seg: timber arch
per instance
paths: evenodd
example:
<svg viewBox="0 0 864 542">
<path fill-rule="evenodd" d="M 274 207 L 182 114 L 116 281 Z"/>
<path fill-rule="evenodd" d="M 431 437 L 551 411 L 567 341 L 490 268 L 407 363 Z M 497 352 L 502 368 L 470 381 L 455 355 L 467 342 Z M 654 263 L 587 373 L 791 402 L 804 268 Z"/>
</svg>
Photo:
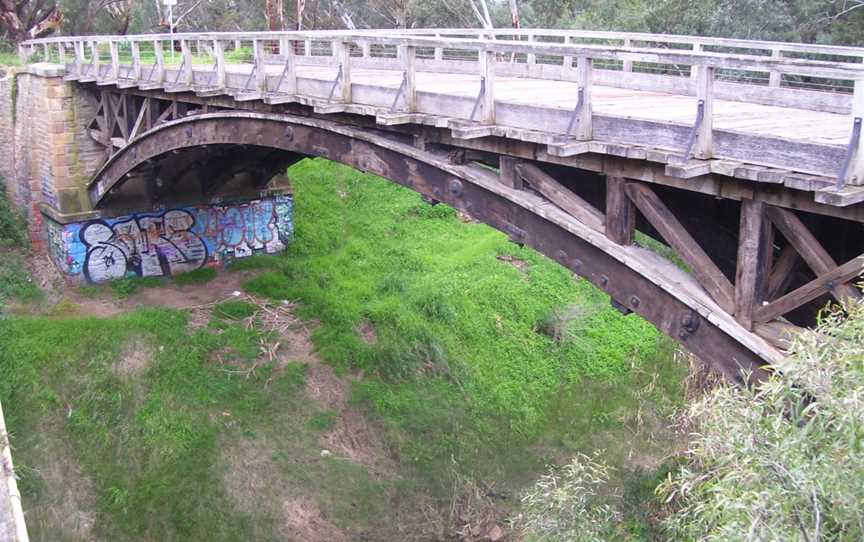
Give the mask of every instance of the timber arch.
<svg viewBox="0 0 864 542">
<path fill-rule="evenodd" d="M 514 242 L 529 245 L 605 291 L 623 312 L 635 312 L 732 379 L 742 379 L 742 370 L 763 375 L 762 364 L 780 362 L 782 354 L 760 337 L 748 331 L 714 302 L 691 276 L 639 245 L 618 245 L 601 232 L 555 206 L 536 193 L 507 186 L 500 181 L 498 173 L 474 163 L 455 164 L 446 153 L 423 150 L 412 144 L 409 138 L 316 118 L 236 111 L 192 115 L 156 126 L 117 151 L 94 177 L 87 190 L 94 208 L 111 208 L 112 198 L 121 193 L 125 184 L 145 182 L 150 176 L 135 173 L 171 155 L 209 148 L 267 149 L 279 153 L 272 163 L 280 167 L 307 156 L 318 156 L 375 174 L 412 189 L 431 200 L 444 202 L 509 235 Z"/>
</svg>

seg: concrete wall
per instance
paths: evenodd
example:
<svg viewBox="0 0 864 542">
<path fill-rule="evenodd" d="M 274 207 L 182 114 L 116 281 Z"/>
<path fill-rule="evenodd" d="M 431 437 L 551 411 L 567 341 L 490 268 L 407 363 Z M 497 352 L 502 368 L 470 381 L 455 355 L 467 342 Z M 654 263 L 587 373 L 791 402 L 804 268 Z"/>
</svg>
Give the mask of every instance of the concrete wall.
<svg viewBox="0 0 864 542">
<path fill-rule="evenodd" d="M 258 253 L 273 253 L 283 249 L 293 234 L 293 199 L 287 195 L 277 195 L 260 199 L 222 204 L 207 204 L 64 224 L 60 224 L 46 217 L 44 223 L 48 251 L 55 264 L 69 279 L 102 282 L 129 276 L 169 276 L 207 266 L 215 266 Z"/>
</svg>

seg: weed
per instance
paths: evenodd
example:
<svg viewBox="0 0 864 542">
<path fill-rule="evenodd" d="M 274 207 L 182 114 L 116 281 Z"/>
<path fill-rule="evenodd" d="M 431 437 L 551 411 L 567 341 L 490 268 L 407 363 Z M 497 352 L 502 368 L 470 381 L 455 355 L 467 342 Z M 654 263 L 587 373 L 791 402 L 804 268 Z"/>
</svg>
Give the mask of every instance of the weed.
<svg viewBox="0 0 864 542">
<path fill-rule="evenodd" d="M 225 319 L 234 320 L 241 320 L 253 315 L 257 309 L 253 304 L 243 301 L 230 300 L 218 304 L 214 310 L 214 316 Z"/>
<path fill-rule="evenodd" d="M 278 269 L 280 260 L 278 255 L 266 255 L 262 254 L 234 260 L 228 265 L 227 269 L 230 271 L 240 271 L 266 269 Z"/>
<path fill-rule="evenodd" d="M 177 285 L 200 284 L 209 282 L 216 278 L 217 274 L 217 270 L 209 267 L 204 267 L 191 271 L 178 274 L 173 276 L 173 280 Z"/>
<path fill-rule="evenodd" d="M 112 291 L 118 298 L 125 298 L 130 296 L 137 292 L 140 288 L 156 287 L 162 284 L 163 280 L 158 277 L 141 277 L 131 276 L 114 280 L 109 283 Z"/>
<path fill-rule="evenodd" d="M 323 411 L 315 412 L 309 420 L 308 425 L 314 430 L 322 432 L 332 430 L 335 426 L 337 417 L 337 413 L 331 410 L 325 410 Z"/>
</svg>

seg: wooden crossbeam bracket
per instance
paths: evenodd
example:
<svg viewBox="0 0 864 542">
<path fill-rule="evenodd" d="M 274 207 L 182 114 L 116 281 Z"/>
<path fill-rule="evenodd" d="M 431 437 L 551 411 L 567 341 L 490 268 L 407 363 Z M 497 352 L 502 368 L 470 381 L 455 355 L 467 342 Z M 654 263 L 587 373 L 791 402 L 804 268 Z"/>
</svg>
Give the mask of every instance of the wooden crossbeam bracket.
<svg viewBox="0 0 864 542">
<path fill-rule="evenodd" d="M 864 270 L 864 254 L 857 257 L 808 283 L 757 309 L 754 316 L 754 321 L 761 322 L 768 322 L 820 297 L 826 293 L 837 284 L 843 284 L 861 275 Z"/>
<path fill-rule="evenodd" d="M 834 270 L 838 265 L 813 234 L 795 213 L 789 210 L 777 207 L 769 206 L 767 212 L 771 221 L 817 276 L 826 274 Z M 855 286 L 841 283 L 831 284 L 830 292 L 840 302 L 844 304 L 847 298 L 858 299 L 862 296 Z"/>
<path fill-rule="evenodd" d="M 696 279 L 724 311 L 734 315 L 734 287 L 716 265 L 666 206 L 648 186 L 640 183 L 628 182 L 625 186 L 626 193 L 642 214 L 684 261 Z"/>
<path fill-rule="evenodd" d="M 533 164 L 523 162 L 515 165 L 516 173 L 534 189 L 562 209 L 584 224 L 599 232 L 603 232 L 605 228 L 605 219 L 602 213 L 582 198 L 561 184 L 548 174 Z"/>
</svg>

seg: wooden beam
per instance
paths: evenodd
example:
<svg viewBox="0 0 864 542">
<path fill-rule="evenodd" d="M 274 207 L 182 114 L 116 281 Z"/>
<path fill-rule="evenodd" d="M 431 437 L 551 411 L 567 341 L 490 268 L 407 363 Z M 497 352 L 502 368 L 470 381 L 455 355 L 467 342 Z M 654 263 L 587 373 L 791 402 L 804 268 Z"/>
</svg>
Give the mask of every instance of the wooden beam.
<svg viewBox="0 0 864 542">
<path fill-rule="evenodd" d="M 798 253 L 792 244 L 787 244 L 781 251 L 773 267 L 773 270 L 769 278 L 768 292 L 765 300 L 774 300 L 787 291 L 794 276 L 794 272 L 797 267 L 799 259 Z"/>
<path fill-rule="evenodd" d="M 838 283 L 845 283 L 861 275 L 864 270 L 864 253 L 843 265 L 835 268 L 830 272 L 821 276 L 772 302 L 757 309 L 754 320 L 758 322 L 768 322 L 793 310 L 811 301 L 828 292 L 831 287 Z"/>
<path fill-rule="evenodd" d="M 129 135 L 129 141 L 133 140 L 137 135 L 143 123 L 145 118 L 147 117 L 151 99 L 149 97 L 145 97 L 142 102 L 139 112 L 134 125 Z"/>
<path fill-rule="evenodd" d="M 724 311 L 734 314 L 734 289 L 732 284 L 665 205 L 660 200 L 653 191 L 646 185 L 629 182 L 625 185 L 626 193 L 649 222 L 673 248 L 691 270 L 694 276 Z"/>
<path fill-rule="evenodd" d="M 225 49 L 223 41 L 217 39 L 213 41 L 213 53 L 215 58 L 216 70 L 214 83 L 213 83 L 216 88 L 221 89 L 225 88 L 226 82 Z"/>
<path fill-rule="evenodd" d="M 479 50 L 480 68 L 480 73 L 485 85 L 482 100 L 481 122 L 484 124 L 495 124 L 496 120 L 495 101 L 495 71 L 496 63 L 495 52 L 491 51 Z"/>
<path fill-rule="evenodd" d="M 401 56 L 404 68 L 405 85 L 404 92 L 404 101 L 406 111 L 410 113 L 415 112 L 417 108 L 416 103 L 416 48 L 412 46 L 403 46 L 403 50 Z"/>
<path fill-rule="evenodd" d="M 523 189 L 523 181 L 521 175 L 517 173 L 515 167 L 518 161 L 514 158 L 506 155 L 499 155 L 499 178 L 502 183 L 510 188 L 519 189 Z"/>
<path fill-rule="evenodd" d="M 577 60 L 576 77 L 578 87 L 582 94 L 582 103 L 576 121 L 576 125 L 573 135 L 577 140 L 586 141 L 593 139 L 593 115 L 592 94 L 593 62 L 591 58 L 585 55 L 580 55 Z"/>
<path fill-rule="evenodd" d="M 625 192 L 626 179 L 614 176 L 606 176 L 606 198 L 605 231 L 608 238 L 617 244 L 626 245 L 632 244 L 634 240 L 635 228 L 636 208 Z"/>
<path fill-rule="evenodd" d="M 602 233 L 605 228 L 603 214 L 590 204 L 579 196 L 562 185 L 549 175 L 534 165 L 527 163 L 520 163 L 515 166 L 516 172 L 536 190 L 556 205 L 587 226 Z"/>
<path fill-rule="evenodd" d="M 337 65 L 341 68 L 341 77 L 337 91 L 338 101 L 342 103 L 352 103 L 351 74 L 350 42 L 336 41 L 333 45 Z"/>
<path fill-rule="evenodd" d="M 749 330 L 753 329 L 753 312 L 766 299 L 773 256 L 773 228 L 766 216 L 764 203 L 752 200 L 743 200 L 741 205 L 735 293 L 735 315 L 739 322 Z"/>
<path fill-rule="evenodd" d="M 285 76 L 283 82 L 284 92 L 292 95 L 297 93 L 297 77 L 294 41 L 284 38 L 280 41 L 280 48 L 282 53 L 285 58 L 285 64 L 283 68 Z M 283 92 L 282 88 L 277 88 L 275 92 Z"/>
<path fill-rule="evenodd" d="M 837 267 L 837 263 L 824 248 L 822 245 L 793 211 L 776 207 L 769 207 L 767 212 L 770 219 L 787 240 L 796 250 L 817 276 L 824 275 Z M 831 289 L 832 295 L 841 303 L 845 303 L 847 298 L 858 299 L 862 296 L 855 286 L 846 284 L 836 284 Z"/>
<path fill-rule="evenodd" d="M 697 84 L 696 88 L 697 100 L 701 101 L 703 109 L 703 118 L 701 124 L 698 129 L 696 143 L 693 150 L 694 156 L 700 159 L 705 159 L 712 158 L 714 153 L 713 135 L 714 85 L 714 68 L 709 66 L 697 66 Z"/>
</svg>

